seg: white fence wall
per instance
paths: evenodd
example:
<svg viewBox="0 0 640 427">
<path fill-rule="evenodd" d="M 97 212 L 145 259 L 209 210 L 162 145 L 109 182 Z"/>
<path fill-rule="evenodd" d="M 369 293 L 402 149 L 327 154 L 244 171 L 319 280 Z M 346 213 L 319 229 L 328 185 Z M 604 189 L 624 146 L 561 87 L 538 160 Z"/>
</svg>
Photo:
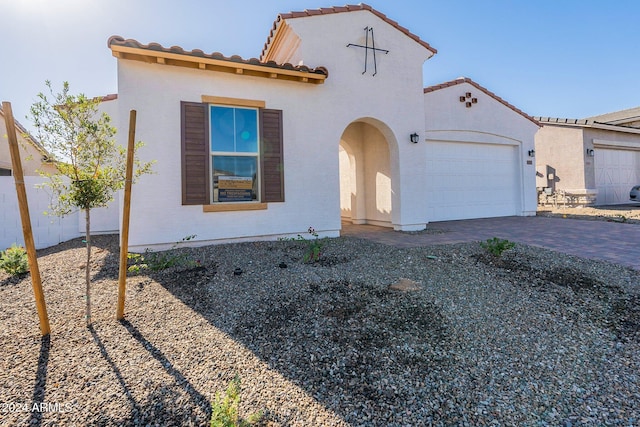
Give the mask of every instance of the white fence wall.
<svg viewBox="0 0 640 427">
<path fill-rule="evenodd" d="M 36 185 L 44 182 L 45 178 L 37 177 L 25 177 L 25 184 L 35 245 L 38 250 L 84 235 L 85 226 L 84 213 L 80 212 L 75 212 L 63 218 L 44 214 L 48 209 L 51 197 L 45 189 L 37 189 Z M 19 245 L 24 245 L 20 215 L 15 184 L 13 177 L 0 177 L 0 251 L 15 243 Z M 119 227 L 119 197 L 116 197 L 114 202 L 107 208 L 94 209 L 91 213 L 91 232 L 97 234 L 118 233 Z"/>
</svg>

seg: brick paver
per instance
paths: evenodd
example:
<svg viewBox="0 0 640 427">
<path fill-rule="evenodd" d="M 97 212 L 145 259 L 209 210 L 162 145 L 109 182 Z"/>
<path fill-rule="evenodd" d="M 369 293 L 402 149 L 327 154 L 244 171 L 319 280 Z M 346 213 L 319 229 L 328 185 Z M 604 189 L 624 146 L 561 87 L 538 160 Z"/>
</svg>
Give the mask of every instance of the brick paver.
<svg viewBox="0 0 640 427">
<path fill-rule="evenodd" d="M 399 247 L 414 247 L 485 240 L 489 238 L 496 237 L 535 246 L 543 247 L 565 253 L 587 258 L 605 260 L 640 270 L 640 225 L 613 222 L 541 217 L 504 217 L 480 219 L 440 222 L 427 224 L 428 229 L 442 231 L 442 233 L 411 233 L 397 232 L 388 228 L 365 225 L 355 225 L 343 223 L 342 235 L 351 235 Z"/>
</svg>

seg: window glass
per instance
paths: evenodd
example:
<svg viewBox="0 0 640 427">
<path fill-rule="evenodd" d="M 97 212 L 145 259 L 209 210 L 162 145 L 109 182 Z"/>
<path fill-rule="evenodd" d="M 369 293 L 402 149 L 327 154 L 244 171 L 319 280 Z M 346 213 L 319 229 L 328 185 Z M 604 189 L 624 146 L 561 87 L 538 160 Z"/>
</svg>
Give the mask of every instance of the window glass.
<svg viewBox="0 0 640 427">
<path fill-rule="evenodd" d="M 237 152 L 257 152 L 257 131 L 258 127 L 257 122 L 257 111 L 250 109 L 235 109 L 236 151 Z"/>
<path fill-rule="evenodd" d="M 257 182 L 257 172 L 258 164 L 257 157 L 253 156 L 232 156 L 214 155 L 212 161 L 213 179 L 214 201 L 219 202 L 253 201 L 258 199 Z"/>
<path fill-rule="evenodd" d="M 11 169 L 1 168 L 0 169 L 0 176 L 11 176 Z"/>
<path fill-rule="evenodd" d="M 234 109 L 225 107 L 212 106 L 210 110 L 210 115 L 211 119 L 210 123 L 211 135 L 211 151 L 231 152 L 235 151 Z"/>
<path fill-rule="evenodd" d="M 259 200 L 258 184 L 258 152 L 258 109 L 220 106 L 211 105 L 210 110 L 210 126 L 212 166 L 212 202 L 228 202 L 255 201 Z"/>
<path fill-rule="evenodd" d="M 222 107 L 220 106 L 212 106 L 210 110 L 211 122 L 211 151 L 226 152 L 233 152 L 256 153 L 258 150 L 258 137 L 257 110 L 253 109 Z"/>
</svg>

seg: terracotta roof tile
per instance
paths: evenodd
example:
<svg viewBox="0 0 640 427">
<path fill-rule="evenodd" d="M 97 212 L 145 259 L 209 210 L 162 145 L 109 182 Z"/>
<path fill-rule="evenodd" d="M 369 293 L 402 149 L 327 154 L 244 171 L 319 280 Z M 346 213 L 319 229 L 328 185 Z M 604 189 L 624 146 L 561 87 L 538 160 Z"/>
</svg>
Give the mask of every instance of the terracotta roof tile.
<svg viewBox="0 0 640 427">
<path fill-rule="evenodd" d="M 244 59 L 236 54 L 228 58 L 218 51 L 210 54 L 205 54 L 202 50 L 198 49 L 187 51 L 178 46 L 174 46 L 166 48 L 159 44 L 153 42 L 146 45 L 132 39 L 125 39 L 120 36 L 111 36 L 108 40 L 107 44 L 110 49 L 113 46 L 119 46 L 170 53 L 189 56 L 213 59 L 231 62 L 255 65 L 280 69 L 297 71 L 328 76 L 328 70 L 324 67 L 310 68 L 306 66 L 294 66 L 288 63 L 282 64 L 278 64 L 273 61 L 263 62 L 256 58 Z"/>
<path fill-rule="evenodd" d="M 431 86 L 424 89 L 424 93 L 432 92 L 449 87 L 464 83 L 470 84 L 487 95 L 529 120 L 538 126 L 542 126 L 539 121 L 525 113 L 521 110 L 506 101 L 498 96 L 494 93 L 481 86 L 469 78 L 463 77 L 459 78 L 451 81 L 436 85 Z"/>
<path fill-rule="evenodd" d="M 108 94 L 106 95 L 101 97 L 101 102 L 112 101 L 110 100 L 115 100 L 119 97 L 118 96 L 117 94 Z"/>
<path fill-rule="evenodd" d="M 372 13 L 424 47 L 436 55 L 437 50 L 404 27 L 400 25 L 395 21 L 390 19 L 384 14 L 376 10 L 367 4 L 362 3 L 357 5 L 347 5 L 339 7 L 332 7 L 285 13 L 279 14 L 273 25 L 261 54 L 262 59 L 265 55 L 278 27 L 278 22 L 285 20 L 313 16 L 366 10 Z"/>
</svg>

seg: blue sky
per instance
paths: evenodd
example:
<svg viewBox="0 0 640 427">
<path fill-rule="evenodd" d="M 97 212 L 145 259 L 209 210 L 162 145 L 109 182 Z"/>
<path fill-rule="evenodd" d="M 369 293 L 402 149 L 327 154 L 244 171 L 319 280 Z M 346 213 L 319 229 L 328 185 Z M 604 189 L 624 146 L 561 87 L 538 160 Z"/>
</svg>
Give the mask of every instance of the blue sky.
<svg viewBox="0 0 640 427">
<path fill-rule="evenodd" d="M 438 49 L 438 54 L 424 64 L 424 85 L 429 86 L 462 76 L 469 77 L 530 115 L 570 118 L 580 118 L 640 106 L 640 2 L 633 0 L 441 0 L 435 1 L 369 0 L 369 4 Z M 117 92 L 116 62 L 106 44 L 109 35 L 119 35 L 145 43 L 158 42 L 167 47 L 177 45 L 189 50 L 198 48 L 208 53 L 218 51 L 228 56 L 237 54 L 245 58 L 258 57 L 277 13 L 346 4 L 324 0 L 235 0 L 231 1 L 213 0 L 0 0 L 0 19 L 3 35 L 0 39 L 1 76 L 0 81 L 0 100 L 12 102 L 15 117 L 29 128 L 30 123 L 25 117 L 38 92 L 44 90 L 47 78 L 57 87 L 65 80 L 70 82 L 72 91 L 94 96 Z"/>
</svg>

